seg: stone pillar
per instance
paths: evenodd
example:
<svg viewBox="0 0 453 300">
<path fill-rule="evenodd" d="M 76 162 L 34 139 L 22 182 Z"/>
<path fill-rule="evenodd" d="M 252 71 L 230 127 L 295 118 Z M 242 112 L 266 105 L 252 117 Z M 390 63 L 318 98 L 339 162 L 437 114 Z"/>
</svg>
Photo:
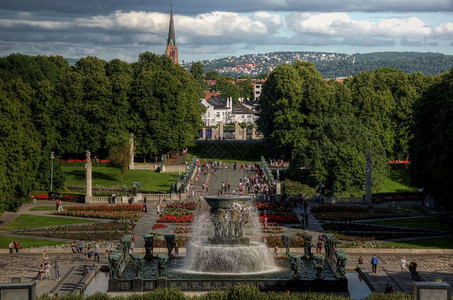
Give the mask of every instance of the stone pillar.
<svg viewBox="0 0 453 300">
<path fill-rule="evenodd" d="M 276 184 L 276 193 L 277 195 L 281 195 L 281 183 L 280 182 Z"/>
<path fill-rule="evenodd" d="M 202 140 L 205 140 L 206 138 L 206 128 L 202 128 Z"/>
<path fill-rule="evenodd" d="M 129 141 L 130 147 L 130 156 L 129 169 L 132 170 L 134 169 L 134 134 L 132 133 L 130 133 Z"/>
<path fill-rule="evenodd" d="M 253 139 L 257 138 L 254 136 L 256 135 L 256 131 L 255 127 L 252 127 L 252 133 L 251 138 Z"/>
<path fill-rule="evenodd" d="M 86 153 L 85 176 L 86 190 L 85 203 L 92 203 L 92 169 L 91 154 L 89 150 L 87 150 Z"/>
<path fill-rule="evenodd" d="M 242 138 L 240 134 L 240 129 L 241 129 L 239 125 L 239 123 L 237 120 L 235 123 L 235 140 L 240 140 Z"/>
<path fill-rule="evenodd" d="M 223 140 L 224 134 L 223 135 L 224 126 L 223 121 L 220 121 L 219 126 L 219 136 L 220 140 Z"/>
<path fill-rule="evenodd" d="M 247 138 L 247 127 L 243 128 L 243 139 L 246 140 Z"/>
<path fill-rule="evenodd" d="M 371 153 L 369 150 L 366 155 L 366 177 L 365 196 L 365 200 L 367 203 L 371 203 L 372 201 L 372 170 L 371 157 Z"/>
</svg>

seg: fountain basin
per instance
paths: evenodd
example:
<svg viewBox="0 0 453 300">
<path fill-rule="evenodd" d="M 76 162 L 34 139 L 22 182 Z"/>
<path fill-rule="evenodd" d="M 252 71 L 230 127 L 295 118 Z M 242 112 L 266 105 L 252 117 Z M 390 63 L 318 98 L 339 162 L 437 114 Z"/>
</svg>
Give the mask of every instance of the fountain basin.
<svg viewBox="0 0 453 300">
<path fill-rule="evenodd" d="M 277 272 L 281 269 L 275 265 L 274 260 L 265 244 L 262 243 L 252 242 L 246 245 L 216 244 L 201 242 L 193 242 L 189 244 L 188 250 L 189 254 L 187 255 L 184 267 L 180 272 L 189 273 L 220 274 L 257 274 Z"/>
</svg>

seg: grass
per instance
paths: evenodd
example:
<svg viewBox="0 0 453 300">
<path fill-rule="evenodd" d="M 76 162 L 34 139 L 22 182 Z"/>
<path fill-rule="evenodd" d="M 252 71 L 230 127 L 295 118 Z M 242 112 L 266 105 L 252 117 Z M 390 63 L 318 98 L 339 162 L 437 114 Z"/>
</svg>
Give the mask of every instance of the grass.
<svg viewBox="0 0 453 300">
<path fill-rule="evenodd" d="M 42 227 L 63 225 L 83 223 L 92 223 L 97 221 L 79 219 L 58 217 L 40 216 L 22 214 L 21 215 L 2 227 L 1 226 L 1 230 L 11 230 L 23 228 L 37 228 Z"/>
<path fill-rule="evenodd" d="M 245 142 L 241 143 L 237 142 L 209 142 L 207 143 L 197 143 L 196 146 L 189 148 L 189 153 L 200 158 L 202 161 L 205 160 L 220 161 L 230 163 L 236 162 L 241 163 L 250 162 L 248 163 L 260 162 L 262 156 L 269 157 L 264 143 L 260 142 Z"/>
<path fill-rule="evenodd" d="M 19 247 L 22 248 L 40 247 L 53 246 L 65 244 L 68 244 L 68 242 L 56 241 L 47 240 L 32 238 L 26 238 L 11 236 L 0 236 L 0 247 L 1 249 L 5 249 L 9 248 L 9 245 L 10 241 L 16 241 L 19 243 Z M 20 249 L 19 252 L 20 254 Z"/>
<path fill-rule="evenodd" d="M 93 179 L 93 187 L 99 186 L 110 187 L 116 187 L 121 188 L 124 183 L 129 188 L 131 188 L 133 182 L 142 182 L 142 190 L 147 190 L 165 193 L 170 191 L 172 182 L 176 183 L 178 178 L 178 173 L 162 173 L 145 170 L 128 170 L 123 176 L 123 182 L 120 181 L 120 172 L 118 169 L 109 167 L 93 167 L 92 175 Z M 63 166 L 63 171 L 65 172 L 66 180 L 65 182 L 66 186 L 85 186 L 85 168 L 82 166 Z"/>
<path fill-rule="evenodd" d="M 435 217 L 425 217 L 423 218 L 418 218 L 396 219 L 390 220 L 368 221 L 364 221 L 363 223 L 377 224 L 380 225 L 397 226 L 424 229 L 444 231 L 453 231 L 450 225 Z"/>
<path fill-rule="evenodd" d="M 424 249 L 453 249 L 453 240 L 450 236 L 446 238 L 421 239 L 417 240 L 410 240 L 402 242 L 383 242 L 384 248 L 391 248 Z"/>
<path fill-rule="evenodd" d="M 405 192 L 417 192 L 417 188 L 410 186 L 410 177 L 406 166 L 392 166 L 390 170 L 389 175 L 384 181 L 382 188 L 380 192 L 384 193 Z"/>
<path fill-rule="evenodd" d="M 33 207 L 28 210 L 30 211 L 49 211 L 54 210 L 57 208 L 54 206 L 35 206 L 37 207 Z"/>
</svg>

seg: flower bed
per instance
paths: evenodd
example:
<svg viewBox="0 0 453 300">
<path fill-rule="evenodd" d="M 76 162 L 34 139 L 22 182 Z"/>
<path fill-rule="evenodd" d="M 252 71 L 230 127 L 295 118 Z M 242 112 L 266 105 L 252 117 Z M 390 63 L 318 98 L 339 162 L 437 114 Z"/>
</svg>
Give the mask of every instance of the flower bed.
<svg viewBox="0 0 453 300">
<path fill-rule="evenodd" d="M 142 206 L 137 204 L 121 204 L 119 205 L 98 205 L 76 206 L 71 206 L 65 207 L 66 212 L 67 211 L 94 211 L 109 212 L 120 211 L 118 212 L 129 211 L 137 211 L 141 212 L 142 210 Z"/>
<path fill-rule="evenodd" d="M 167 208 L 163 210 L 160 215 L 162 216 L 179 215 L 193 215 L 194 212 L 190 210 L 182 208 Z"/>
<path fill-rule="evenodd" d="M 44 230 L 50 232 L 65 232 L 88 231 L 100 231 L 115 230 L 128 231 L 132 231 L 135 226 L 134 222 L 129 220 L 127 221 L 114 221 L 102 223 L 85 224 L 81 224 L 58 226 L 46 227 L 45 229 L 41 228 L 30 228 L 23 231 L 25 232 L 41 232 Z"/>
<path fill-rule="evenodd" d="M 288 224 L 296 224 L 300 223 L 298 218 L 294 215 L 295 216 L 289 216 L 270 214 L 266 214 L 267 219 L 269 223 Z M 261 223 L 263 223 L 265 218 L 264 214 L 259 217 Z"/>
<path fill-rule="evenodd" d="M 125 219 L 131 219 L 135 221 L 138 221 L 142 215 L 142 211 L 53 211 L 52 214 L 54 215 L 58 215 L 78 217 L 96 218 L 105 219 L 114 219 L 118 220 Z"/>
<path fill-rule="evenodd" d="M 261 210 L 265 210 L 284 209 L 292 209 L 291 205 L 288 203 L 272 203 L 272 204 L 268 202 L 257 202 L 256 205 L 257 209 Z"/>
<path fill-rule="evenodd" d="M 193 222 L 194 218 L 194 215 L 169 215 L 167 216 L 160 216 L 158 220 L 157 219 L 157 223 L 189 223 Z"/>
<path fill-rule="evenodd" d="M 152 228 L 152 230 L 154 230 L 168 227 L 167 225 L 163 224 L 154 224 Z"/>
<path fill-rule="evenodd" d="M 283 227 L 276 223 L 269 223 L 267 227 L 268 228 L 264 228 L 264 226 L 262 230 L 263 233 L 274 234 L 280 234 L 284 232 L 284 231 Z"/>
<path fill-rule="evenodd" d="M 176 202 L 178 203 L 173 203 L 169 205 L 168 204 L 168 208 L 177 208 L 189 210 L 195 210 L 197 206 L 197 203 L 195 202 Z"/>
<path fill-rule="evenodd" d="M 181 227 L 179 227 L 175 229 L 174 228 L 174 233 L 180 234 L 184 234 L 189 232 L 190 230 L 190 228 L 185 226 Z"/>
<path fill-rule="evenodd" d="M 346 206 L 324 205 L 318 206 L 312 206 L 311 211 L 315 216 L 319 220 L 342 221 L 346 221 L 366 219 L 370 219 L 387 218 L 407 216 L 408 214 L 396 212 L 392 212 L 392 211 L 386 208 L 376 208 L 370 211 L 368 208 L 359 206 Z"/>
</svg>

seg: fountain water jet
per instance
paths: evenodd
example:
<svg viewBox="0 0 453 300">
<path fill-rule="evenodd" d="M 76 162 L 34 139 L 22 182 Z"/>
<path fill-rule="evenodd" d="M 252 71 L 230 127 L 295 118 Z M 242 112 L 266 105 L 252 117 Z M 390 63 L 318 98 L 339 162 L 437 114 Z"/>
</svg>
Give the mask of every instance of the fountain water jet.
<svg viewBox="0 0 453 300">
<path fill-rule="evenodd" d="M 182 271 L 188 273 L 221 274 L 250 274 L 271 273 L 279 270 L 275 263 L 271 253 L 267 247 L 260 239 L 261 235 L 257 210 L 250 196 L 209 196 L 204 199 L 209 206 L 209 210 L 201 213 L 196 217 L 195 226 L 201 229 L 201 234 L 195 235 L 187 247 L 187 253 Z M 247 237 L 245 232 L 246 224 L 250 232 Z M 209 232 L 207 236 L 203 233 Z"/>
</svg>

